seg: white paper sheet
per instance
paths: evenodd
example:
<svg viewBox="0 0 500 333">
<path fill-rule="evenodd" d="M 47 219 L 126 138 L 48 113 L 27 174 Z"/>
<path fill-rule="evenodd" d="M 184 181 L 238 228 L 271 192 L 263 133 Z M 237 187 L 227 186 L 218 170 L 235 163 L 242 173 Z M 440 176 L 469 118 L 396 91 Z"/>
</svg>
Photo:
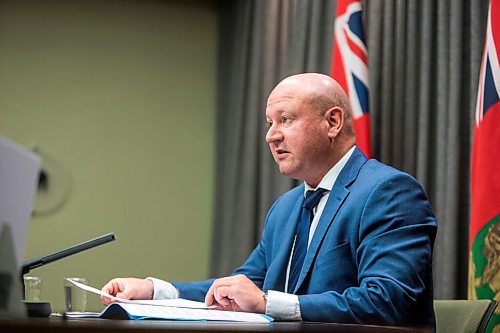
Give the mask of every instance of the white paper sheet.
<svg viewBox="0 0 500 333">
<path fill-rule="evenodd" d="M 188 300 L 180 298 L 176 299 L 150 300 L 129 300 L 121 298 L 115 297 L 102 291 L 90 286 L 81 283 L 73 280 L 68 280 L 76 286 L 82 289 L 111 299 L 112 300 L 122 303 L 136 304 L 153 305 L 163 306 L 184 308 L 201 309 L 208 309 L 205 303 Z"/>
</svg>

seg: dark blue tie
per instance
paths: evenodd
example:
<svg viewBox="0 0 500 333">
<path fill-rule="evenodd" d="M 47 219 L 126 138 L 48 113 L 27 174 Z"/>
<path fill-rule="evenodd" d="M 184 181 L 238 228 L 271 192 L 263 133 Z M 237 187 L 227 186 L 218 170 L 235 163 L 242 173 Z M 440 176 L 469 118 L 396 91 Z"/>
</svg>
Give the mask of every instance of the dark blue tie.
<svg viewBox="0 0 500 333">
<path fill-rule="evenodd" d="M 290 272 L 288 282 L 288 292 L 292 293 L 296 286 L 303 264 L 307 251 L 310 227 L 313 217 L 313 208 L 316 207 L 320 200 L 326 190 L 321 188 L 315 191 L 307 191 L 305 199 L 303 201 L 300 219 L 298 222 L 296 238 L 290 268 Z"/>
</svg>

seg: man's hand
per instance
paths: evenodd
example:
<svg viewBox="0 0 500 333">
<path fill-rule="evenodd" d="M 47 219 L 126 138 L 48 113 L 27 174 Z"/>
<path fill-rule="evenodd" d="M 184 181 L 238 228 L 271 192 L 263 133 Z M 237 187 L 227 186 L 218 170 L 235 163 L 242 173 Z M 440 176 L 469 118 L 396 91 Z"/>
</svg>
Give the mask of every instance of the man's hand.
<svg viewBox="0 0 500 333">
<path fill-rule="evenodd" d="M 153 282 L 149 280 L 144 279 L 132 278 L 117 278 L 108 282 L 102 289 L 102 291 L 111 295 L 117 297 L 125 299 L 152 299 L 154 290 Z M 104 296 L 100 296 L 103 304 L 108 305 L 114 301 L 109 298 Z"/>
<path fill-rule="evenodd" d="M 206 295 L 205 302 L 207 306 L 217 306 L 217 310 L 237 311 L 261 313 L 265 313 L 266 307 L 266 301 L 264 297 L 264 292 L 257 287 L 250 279 L 243 275 L 236 275 L 215 280 Z"/>
</svg>

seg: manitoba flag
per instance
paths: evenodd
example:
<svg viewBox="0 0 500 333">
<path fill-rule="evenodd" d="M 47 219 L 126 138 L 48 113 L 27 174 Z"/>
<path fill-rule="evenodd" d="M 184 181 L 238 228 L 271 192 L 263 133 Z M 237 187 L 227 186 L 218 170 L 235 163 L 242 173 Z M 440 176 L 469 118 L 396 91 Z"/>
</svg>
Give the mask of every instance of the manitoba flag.
<svg viewBox="0 0 500 333">
<path fill-rule="evenodd" d="M 368 71 L 367 51 L 362 22 L 362 8 L 360 0 L 337 0 L 337 13 L 334 28 L 334 40 L 332 58 L 331 76 L 342 86 L 349 96 L 352 108 L 353 123 L 356 134 L 358 147 L 369 157 L 371 156 L 369 106 Z"/>
<path fill-rule="evenodd" d="M 495 299 L 500 300 L 500 99 L 500 69 L 499 65 L 500 35 L 500 0 L 491 0 L 490 5 L 487 26 L 486 38 L 480 73 L 474 129 L 471 165 L 471 219 L 469 245 L 470 252 L 469 269 L 469 288 L 468 293 L 470 299 Z M 494 326 L 500 331 L 500 311 L 494 314 L 487 331 L 491 332 Z"/>
</svg>

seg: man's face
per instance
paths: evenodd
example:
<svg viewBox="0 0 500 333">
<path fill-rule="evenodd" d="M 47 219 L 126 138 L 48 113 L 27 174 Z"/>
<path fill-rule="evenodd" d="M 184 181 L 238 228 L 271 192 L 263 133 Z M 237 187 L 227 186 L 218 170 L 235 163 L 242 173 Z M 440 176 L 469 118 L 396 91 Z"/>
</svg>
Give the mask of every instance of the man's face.
<svg viewBox="0 0 500 333">
<path fill-rule="evenodd" d="M 304 180 L 315 187 L 314 182 L 321 179 L 324 165 L 324 161 L 328 159 L 330 141 L 327 134 L 328 124 L 324 116 L 320 115 L 317 110 L 313 110 L 301 91 L 300 86 L 286 86 L 276 88 L 271 94 L 268 100 L 266 112 L 266 116 L 268 127 L 266 138 L 274 159 L 278 165 L 281 173 L 295 179 Z"/>
</svg>

